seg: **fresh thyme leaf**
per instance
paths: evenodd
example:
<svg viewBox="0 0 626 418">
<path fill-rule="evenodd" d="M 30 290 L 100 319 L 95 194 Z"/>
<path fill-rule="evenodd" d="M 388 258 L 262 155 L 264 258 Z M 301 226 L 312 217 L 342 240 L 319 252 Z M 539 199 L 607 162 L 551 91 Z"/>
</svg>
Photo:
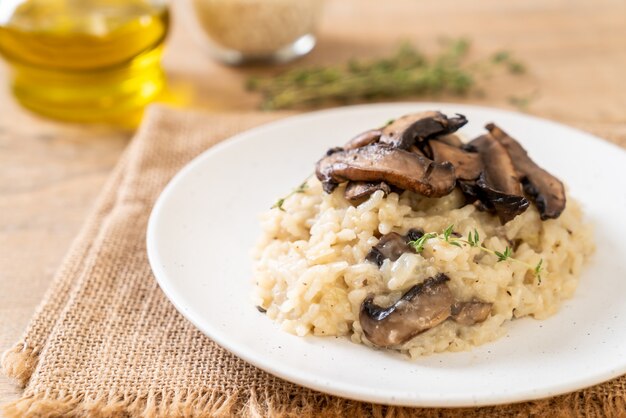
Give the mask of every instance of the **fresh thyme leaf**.
<svg viewBox="0 0 626 418">
<path fill-rule="evenodd" d="M 450 46 L 449 54 L 451 58 L 456 58 L 464 55 L 468 52 L 471 45 L 468 39 L 461 38 L 457 40 L 441 40 L 443 45 L 449 44 Z"/>
<path fill-rule="evenodd" d="M 497 262 L 501 262 L 507 260 L 523 265 L 533 272 L 538 281 L 538 284 L 541 284 L 541 277 L 543 258 L 534 266 L 524 261 L 512 257 L 513 252 L 511 247 L 507 246 L 503 252 L 493 250 L 485 247 L 480 244 L 480 237 L 477 228 L 469 232 L 467 238 L 458 237 L 452 237 L 454 225 L 450 225 L 441 234 L 433 232 L 427 233 L 417 240 L 408 242 L 415 248 L 417 253 L 422 253 L 425 242 L 429 239 L 436 238 L 449 244 L 461 248 L 465 245 L 477 248 L 482 251 L 496 256 L 498 258 Z"/>
<path fill-rule="evenodd" d="M 446 40 L 439 53 L 431 57 L 427 57 L 410 44 L 405 43 L 391 56 L 367 62 L 352 60 L 345 65 L 322 67 L 297 68 L 273 76 L 253 77 L 247 81 L 246 86 L 249 90 L 258 91 L 263 97 L 261 107 L 265 109 L 280 109 L 313 107 L 331 103 L 350 103 L 391 98 L 429 96 L 442 94 L 463 95 L 470 91 L 476 84 L 476 78 L 479 74 L 476 63 L 470 63 L 467 59 L 470 43 L 467 39 Z M 487 64 L 503 65 L 519 73 L 522 64 L 512 60 L 507 52 L 507 55 L 483 61 Z"/>
<path fill-rule="evenodd" d="M 282 211 L 284 212 L 286 210 L 282 207 L 286 199 L 297 193 L 304 193 L 308 187 L 308 178 L 302 182 L 298 187 L 292 190 L 289 194 L 284 197 L 278 199 L 270 208 L 270 209 L 277 208 Z"/>
<path fill-rule="evenodd" d="M 422 252 L 425 241 L 425 235 L 421 237 L 414 241 L 409 242 L 409 245 L 412 245 L 418 254 Z"/>
<path fill-rule="evenodd" d="M 509 62 L 508 67 L 509 71 L 514 74 L 522 74 L 526 72 L 526 67 L 521 62 L 517 61 L 513 61 Z"/>
<path fill-rule="evenodd" d="M 308 185 L 307 180 L 306 180 L 302 183 L 301 183 L 295 191 L 297 193 L 302 193 L 307 189 Z"/>
<path fill-rule="evenodd" d="M 391 125 L 395 120 L 396 119 L 391 118 L 393 119 L 389 119 L 384 126 L 386 127 L 387 126 Z"/>
<path fill-rule="evenodd" d="M 416 240 L 414 241 L 410 241 L 409 244 L 413 246 L 416 252 L 417 253 L 421 253 L 427 240 L 432 239 L 430 238 L 435 238 L 439 235 L 436 233 L 427 233 L 422 236 Z"/>
<path fill-rule="evenodd" d="M 543 269 L 542 267 L 543 259 L 540 259 L 540 260 L 536 266 L 535 265 L 534 273 L 537 278 L 538 282 L 538 284 L 541 284 L 542 280 L 541 275 L 541 273 Z"/>
<path fill-rule="evenodd" d="M 494 253 L 498 258 L 498 262 L 504 261 L 510 258 L 512 253 L 511 248 L 507 246 L 503 252 L 494 251 Z"/>
<path fill-rule="evenodd" d="M 284 202 L 285 200 L 285 198 L 281 198 L 277 200 L 277 202 L 270 208 L 277 208 L 282 211 L 285 211 L 283 207 Z"/>
<path fill-rule="evenodd" d="M 473 232 L 473 234 L 471 230 L 468 235 L 468 244 L 473 247 L 474 247 L 478 246 L 479 240 L 479 234 L 477 230 L 475 228 Z"/>
<path fill-rule="evenodd" d="M 454 224 L 451 224 L 445 229 L 443 233 L 444 239 L 447 242 L 449 242 L 449 239 L 453 231 Z"/>
<path fill-rule="evenodd" d="M 511 74 L 523 74 L 526 70 L 525 66 L 519 61 L 513 58 L 512 54 L 508 51 L 498 51 L 493 55 L 491 59 L 494 64 L 504 64 Z"/>
<path fill-rule="evenodd" d="M 492 55 L 492 61 L 495 63 L 500 63 L 508 61 L 510 58 L 510 53 L 507 51 L 499 51 Z"/>
</svg>

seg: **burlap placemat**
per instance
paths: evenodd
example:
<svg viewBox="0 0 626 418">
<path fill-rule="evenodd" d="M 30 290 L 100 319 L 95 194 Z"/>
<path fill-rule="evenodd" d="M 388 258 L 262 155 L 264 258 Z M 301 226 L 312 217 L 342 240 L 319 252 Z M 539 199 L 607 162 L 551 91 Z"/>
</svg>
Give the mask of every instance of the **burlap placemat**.
<svg viewBox="0 0 626 418">
<path fill-rule="evenodd" d="M 146 224 L 153 202 L 170 178 L 190 159 L 219 141 L 245 129 L 267 122 L 281 116 L 276 114 L 220 115 L 194 114 L 154 107 L 148 111 L 144 122 L 104 189 L 93 212 L 71 248 L 50 289 L 21 341 L 4 355 L 2 364 L 5 372 L 26 386 L 22 398 L 4 407 L 7 417 L 50 416 L 130 417 L 223 416 L 346 416 L 350 417 L 453 416 L 620 416 L 626 412 L 626 376 L 585 390 L 545 400 L 512 405 L 465 409 L 411 409 L 361 403 L 318 393 L 281 380 L 255 368 L 222 349 L 198 331 L 175 310 L 157 286 L 147 261 L 145 243 Z M 626 140 L 622 127 L 619 132 L 599 132 L 623 144 Z"/>
</svg>

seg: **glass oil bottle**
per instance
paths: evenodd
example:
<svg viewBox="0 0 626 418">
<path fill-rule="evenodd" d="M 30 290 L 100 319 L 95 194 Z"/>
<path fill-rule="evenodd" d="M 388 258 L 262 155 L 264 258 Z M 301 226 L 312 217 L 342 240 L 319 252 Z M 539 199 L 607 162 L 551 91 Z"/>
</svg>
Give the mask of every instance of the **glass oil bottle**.
<svg viewBox="0 0 626 418">
<path fill-rule="evenodd" d="M 164 40 L 169 26 L 168 8 L 164 0 L 0 0 L 0 52 L 12 67 L 13 73 L 12 89 L 15 96 L 26 108 L 50 117 L 73 121 L 136 124 L 144 106 L 155 99 L 164 86 L 165 78 L 160 63 Z"/>
</svg>

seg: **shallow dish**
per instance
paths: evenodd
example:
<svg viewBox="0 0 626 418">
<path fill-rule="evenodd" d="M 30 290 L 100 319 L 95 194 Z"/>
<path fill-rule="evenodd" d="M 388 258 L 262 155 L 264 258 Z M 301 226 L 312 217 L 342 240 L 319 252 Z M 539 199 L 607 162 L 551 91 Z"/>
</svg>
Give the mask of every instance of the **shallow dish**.
<svg viewBox="0 0 626 418">
<path fill-rule="evenodd" d="M 162 193 L 153 210 L 148 227 L 147 240 L 149 259 L 158 283 L 177 309 L 211 339 L 245 360 L 279 377 L 317 390 L 357 400 L 411 406 L 469 406 L 514 402 L 551 396 L 589 386 L 626 373 L 626 303 L 626 265 L 621 259 L 626 253 L 626 222 L 622 221 L 626 203 L 626 151 L 583 132 L 545 120 L 502 110 L 463 105 L 427 103 L 405 103 L 346 107 L 290 118 L 242 133 L 208 150 L 181 170 Z M 448 114 L 462 113 L 471 121 L 460 133 L 469 137 L 481 132 L 485 123 L 494 121 L 522 143 L 534 160 L 568 184 L 571 195 L 581 202 L 587 217 L 595 226 L 597 250 L 589 267 L 583 272 L 577 292 L 554 317 L 541 321 L 526 318 L 512 322 L 506 337 L 468 352 L 437 354 L 411 361 L 401 355 L 375 350 L 351 343 L 347 338 L 297 337 L 286 333 L 253 307 L 250 297 L 252 292 L 250 251 L 259 235 L 258 215 L 312 172 L 316 161 L 329 146 L 344 142 L 357 133 L 405 113 L 434 109 Z"/>
</svg>

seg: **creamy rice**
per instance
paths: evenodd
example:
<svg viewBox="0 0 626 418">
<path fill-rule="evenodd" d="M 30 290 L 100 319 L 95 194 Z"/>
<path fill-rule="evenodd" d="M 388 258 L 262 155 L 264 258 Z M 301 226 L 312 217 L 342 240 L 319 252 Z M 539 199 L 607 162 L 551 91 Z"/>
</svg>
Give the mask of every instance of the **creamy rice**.
<svg viewBox="0 0 626 418">
<path fill-rule="evenodd" d="M 503 226 L 495 216 L 479 211 L 472 205 L 463 205 L 464 197 L 458 190 L 443 198 L 429 199 L 410 192 L 392 193 L 386 197 L 379 190 L 361 205 L 353 206 L 343 196 L 345 185 L 340 186 L 331 194 L 324 193 L 318 179 L 310 179 L 304 193 L 294 194 L 283 203 L 284 212 L 275 208 L 262 215 L 263 234 L 255 250 L 255 304 L 267 310 L 267 316 L 280 324 L 284 330 L 297 335 L 348 336 L 356 343 L 372 344 L 364 337 L 358 320 L 361 303 L 370 294 L 379 295 L 374 299 L 378 305 L 389 306 L 411 287 L 438 273 L 445 273 L 450 279 L 448 286 L 458 300 L 476 299 L 493 304 L 491 316 L 482 323 L 466 326 L 448 320 L 395 348 L 414 357 L 436 352 L 465 350 L 498 338 L 506 331 L 506 323 L 512 319 L 527 316 L 542 320 L 557 312 L 563 300 L 573 296 L 583 266 L 594 250 L 591 228 L 584 224 L 579 204 L 569 197 L 566 208 L 558 219 L 541 221 L 534 205 Z M 421 254 L 406 253 L 394 262 L 387 259 L 381 266 L 365 261 L 365 257 L 381 236 L 393 231 L 404 234 L 411 228 L 419 228 L 427 232 L 440 232 L 453 223 L 454 230 L 466 237 L 470 231 L 477 230 L 485 247 L 502 252 L 506 246 L 514 246 L 513 257 L 533 265 L 544 259 L 540 285 L 532 271 L 522 264 L 510 261 L 498 262 L 495 256 L 469 246 L 458 248 L 437 239 L 428 240 Z"/>
</svg>

